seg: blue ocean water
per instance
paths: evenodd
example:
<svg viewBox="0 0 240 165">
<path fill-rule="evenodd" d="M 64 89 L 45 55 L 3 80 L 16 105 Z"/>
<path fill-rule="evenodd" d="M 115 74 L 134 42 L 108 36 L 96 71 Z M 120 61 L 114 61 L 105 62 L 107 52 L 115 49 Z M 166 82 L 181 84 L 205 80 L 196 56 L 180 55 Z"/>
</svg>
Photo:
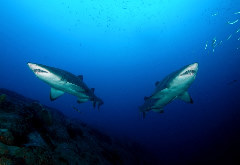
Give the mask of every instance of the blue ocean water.
<svg viewBox="0 0 240 165">
<path fill-rule="evenodd" d="M 158 156 L 162 164 L 185 164 L 194 162 L 207 163 L 221 160 L 228 162 L 234 161 L 240 152 L 239 148 L 240 128 L 239 98 L 240 86 L 240 71 L 239 67 L 240 55 L 240 31 L 237 32 L 240 27 L 240 1 L 236 0 L 229 1 L 223 0 L 196 0 L 192 1 L 162 0 L 69 0 L 34 1 L 26 0 L 16 1 L 10 0 L 1 3 L 0 22 L 0 87 L 10 89 L 37 100 L 46 105 L 57 108 L 70 117 L 74 117 L 119 138 L 131 139 L 145 146 L 154 154 Z M 142 120 L 137 107 L 142 105 L 144 96 L 149 96 L 154 90 L 154 84 L 172 72 L 184 66 L 195 62 L 199 62 L 199 70 L 195 81 L 190 88 L 189 92 L 195 103 L 191 105 L 177 100 L 166 106 L 163 114 L 151 112 L 147 114 L 146 119 Z M 63 69 L 77 75 L 83 75 L 85 81 L 89 87 L 94 87 L 96 95 L 104 99 L 104 104 L 99 111 L 93 109 L 92 103 L 77 104 L 75 97 L 67 94 L 52 103 L 49 98 L 49 86 L 36 78 L 28 67 L 27 62 L 38 63 Z M 73 107 L 77 107 L 82 113 L 75 111 Z"/>
</svg>

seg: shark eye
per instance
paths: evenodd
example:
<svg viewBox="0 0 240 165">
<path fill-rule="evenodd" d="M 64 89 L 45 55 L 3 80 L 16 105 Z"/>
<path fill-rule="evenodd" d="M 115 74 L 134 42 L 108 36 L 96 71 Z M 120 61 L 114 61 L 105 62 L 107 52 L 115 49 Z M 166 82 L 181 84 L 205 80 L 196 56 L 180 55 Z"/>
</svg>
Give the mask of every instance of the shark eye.
<svg viewBox="0 0 240 165">
<path fill-rule="evenodd" d="M 47 73 L 49 72 L 39 69 L 34 69 L 33 71 L 36 73 Z"/>
</svg>

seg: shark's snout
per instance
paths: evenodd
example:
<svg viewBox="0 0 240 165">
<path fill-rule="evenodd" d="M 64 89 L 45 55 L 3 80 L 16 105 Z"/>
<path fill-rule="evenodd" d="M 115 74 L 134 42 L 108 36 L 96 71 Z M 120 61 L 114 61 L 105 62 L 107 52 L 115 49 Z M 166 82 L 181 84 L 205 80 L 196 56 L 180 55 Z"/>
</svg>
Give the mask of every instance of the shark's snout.
<svg viewBox="0 0 240 165">
<path fill-rule="evenodd" d="M 198 71 L 198 63 L 192 63 L 194 64 L 190 64 L 187 68 L 187 70 L 190 70 L 196 72 Z"/>
<path fill-rule="evenodd" d="M 31 70 L 33 70 L 37 68 L 37 65 L 33 63 L 28 62 L 27 64 Z"/>
<path fill-rule="evenodd" d="M 191 64 L 187 66 L 180 72 L 180 76 L 185 76 L 183 77 L 188 76 L 195 76 L 198 70 L 198 63 L 194 63 L 192 64 Z"/>
<path fill-rule="evenodd" d="M 198 63 L 195 63 L 191 64 L 188 66 L 186 66 L 188 67 L 184 70 L 190 73 L 197 73 L 198 69 Z"/>
<path fill-rule="evenodd" d="M 198 69 L 198 63 L 194 63 L 190 65 L 189 68 L 189 69 L 197 71 Z"/>
<path fill-rule="evenodd" d="M 36 74 L 43 73 L 48 73 L 47 69 L 46 69 L 41 66 L 40 65 L 28 62 L 27 64 L 32 71 Z"/>
</svg>

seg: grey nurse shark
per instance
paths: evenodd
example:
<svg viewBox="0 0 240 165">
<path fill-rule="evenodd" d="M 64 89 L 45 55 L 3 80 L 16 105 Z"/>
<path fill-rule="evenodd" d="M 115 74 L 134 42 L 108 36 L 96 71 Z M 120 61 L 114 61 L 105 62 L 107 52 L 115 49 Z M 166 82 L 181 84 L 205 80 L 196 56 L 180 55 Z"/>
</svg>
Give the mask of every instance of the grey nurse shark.
<svg viewBox="0 0 240 165">
<path fill-rule="evenodd" d="M 193 82 L 195 80 L 198 69 L 198 63 L 193 63 L 178 70 L 170 74 L 164 78 L 161 82 L 157 81 L 155 84 L 156 88 L 152 95 L 144 98 L 145 102 L 142 106 L 139 107 L 139 111 L 143 113 L 143 117 L 145 117 L 145 113 L 151 110 L 155 112 L 163 113 L 163 109 L 164 107 L 175 99 L 178 98 L 188 103 L 193 103 L 193 101 L 189 94 L 187 90 Z"/>
<path fill-rule="evenodd" d="M 83 77 L 82 75 L 78 76 L 76 76 L 69 72 L 56 68 L 47 66 L 40 64 L 28 63 L 29 68 L 31 69 L 38 78 L 46 83 L 51 86 L 50 98 L 52 101 L 58 98 L 64 94 L 65 92 L 75 96 L 78 98 L 77 102 L 80 103 L 86 102 L 88 101 L 92 101 L 93 103 L 94 109 L 97 103 L 98 109 L 103 103 L 103 101 L 94 94 L 94 88 L 88 88 L 86 84 L 83 81 Z"/>
</svg>

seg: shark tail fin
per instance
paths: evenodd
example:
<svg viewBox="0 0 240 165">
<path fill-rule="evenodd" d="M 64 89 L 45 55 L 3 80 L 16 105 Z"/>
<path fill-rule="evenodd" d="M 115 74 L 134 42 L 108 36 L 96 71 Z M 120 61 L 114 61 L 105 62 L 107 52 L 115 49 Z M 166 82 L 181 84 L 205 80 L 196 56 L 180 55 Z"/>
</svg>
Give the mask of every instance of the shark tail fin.
<svg viewBox="0 0 240 165">
<path fill-rule="evenodd" d="M 104 104 L 104 102 L 100 99 L 98 102 L 98 109 L 100 109 L 100 106 Z"/>
<path fill-rule="evenodd" d="M 100 107 L 100 106 L 104 104 L 104 102 L 99 98 L 97 98 L 91 101 L 93 101 L 93 106 L 95 109 L 97 105 L 99 111 Z"/>
</svg>

